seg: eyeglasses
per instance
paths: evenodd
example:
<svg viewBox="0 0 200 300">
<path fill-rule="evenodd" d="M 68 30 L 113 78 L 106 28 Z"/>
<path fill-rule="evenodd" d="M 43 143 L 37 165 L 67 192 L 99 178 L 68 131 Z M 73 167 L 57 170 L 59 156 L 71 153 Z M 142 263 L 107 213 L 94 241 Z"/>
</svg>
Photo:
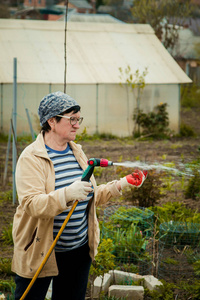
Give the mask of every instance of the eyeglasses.
<svg viewBox="0 0 200 300">
<path fill-rule="evenodd" d="M 73 126 L 77 124 L 77 122 L 78 122 L 80 126 L 83 120 L 83 117 L 78 118 L 76 117 L 70 116 L 72 117 L 61 115 L 56 115 L 59 117 L 65 118 L 70 120 L 70 124 Z"/>
</svg>

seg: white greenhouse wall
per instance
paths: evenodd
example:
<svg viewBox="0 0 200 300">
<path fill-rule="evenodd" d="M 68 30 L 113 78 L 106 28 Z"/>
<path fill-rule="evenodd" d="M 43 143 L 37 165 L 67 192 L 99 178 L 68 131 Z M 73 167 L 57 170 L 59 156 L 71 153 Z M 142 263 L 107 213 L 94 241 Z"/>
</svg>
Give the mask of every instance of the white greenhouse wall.
<svg viewBox="0 0 200 300">
<path fill-rule="evenodd" d="M 74 85 L 72 84 L 67 86 L 67 93 L 75 99 L 81 105 L 81 113 L 84 118 L 83 126 L 80 128 L 79 135 L 86 126 L 87 134 L 92 134 L 96 132 L 113 134 L 122 137 L 131 135 L 133 130 L 133 122 L 132 117 L 134 109 L 136 106 L 135 94 L 129 90 L 129 104 L 128 106 L 126 88 L 116 84 L 90 84 Z M 33 84 L 17 84 L 17 135 L 25 135 L 30 134 L 30 131 L 25 109 L 27 108 L 29 112 L 34 130 L 37 134 L 39 131 L 37 116 L 37 110 L 41 99 L 50 92 L 63 91 L 63 85 Z M 179 84 L 164 84 L 162 85 L 147 85 L 141 97 L 141 108 L 146 113 L 151 111 L 158 103 L 168 103 L 167 109 L 169 114 L 170 128 L 177 133 L 179 130 L 179 96 Z M 1 131 L 8 135 L 13 104 L 13 84 L 0 84 L 0 123 Z"/>
</svg>

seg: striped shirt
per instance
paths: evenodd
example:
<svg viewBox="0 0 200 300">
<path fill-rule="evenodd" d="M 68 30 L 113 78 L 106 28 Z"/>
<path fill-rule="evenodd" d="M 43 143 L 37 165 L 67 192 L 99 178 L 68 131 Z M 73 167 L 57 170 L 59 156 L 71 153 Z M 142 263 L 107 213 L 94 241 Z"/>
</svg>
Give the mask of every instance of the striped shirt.
<svg viewBox="0 0 200 300">
<path fill-rule="evenodd" d="M 79 247 L 86 243 L 88 239 L 88 217 L 86 209 L 89 201 L 93 196 L 93 192 L 87 195 L 87 197 L 85 200 L 78 202 L 78 203 L 74 211 L 61 235 L 55 247 L 55 251 L 66 251 L 74 249 Z M 49 156 L 53 163 L 55 172 L 55 190 L 63 187 L 67 187 L 75 181 L 80 180 L 83 173 L 82 169 L 78 163 L 69 145 L 67 147 L 64 151 L 57 151 L 52 149 L 46 145 L 47 152 Z M 64 221 L 70 210 L 71 209 L 67 209 L 58 215 L 54 219 L 54 224 L 53 233 L 55 238 L 61 227 Z"/>
</svg>

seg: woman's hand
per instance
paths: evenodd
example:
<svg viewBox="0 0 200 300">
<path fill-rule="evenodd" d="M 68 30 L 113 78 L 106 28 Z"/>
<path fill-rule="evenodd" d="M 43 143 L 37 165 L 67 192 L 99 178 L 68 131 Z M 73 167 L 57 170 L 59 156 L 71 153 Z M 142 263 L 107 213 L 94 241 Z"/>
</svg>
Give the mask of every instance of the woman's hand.
<svg viewBox="0 0 200 300">
<path fill-rule="evenodd" d="M 75 200 L 82 200 L 86 199 L 87 195 L 94 190 L 92 189 L 91 184 L 91 183 L 85 181 L 77 180 L 67 187 L 66 188 L 66 200 L 67 202 Z"/>
<path fill-rule="evenodd" d="M 119 180 L 117 185 L 119 190 L 119 184 L 121 185 L 121 189 L 125 189 L 124 188 L 129 186 L 130 187 L 141 187 L 147 176 L 147 171 L 135 170 L 134 172 L 120 179 L 120 182 Z"/>
</svg>

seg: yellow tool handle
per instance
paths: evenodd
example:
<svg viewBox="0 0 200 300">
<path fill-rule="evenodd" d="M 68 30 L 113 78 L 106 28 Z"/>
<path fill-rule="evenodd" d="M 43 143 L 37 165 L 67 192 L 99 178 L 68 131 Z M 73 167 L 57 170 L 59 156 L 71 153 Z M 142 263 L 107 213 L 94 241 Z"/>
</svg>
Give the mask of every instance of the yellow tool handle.
<svg viewBox="0 0 200 300">
<path fill-rule="evenodd" d="M 60 229 L 56 237 L 47 253 L 42 262 L 40 266 L 36 272 L 34 276 L 26 289 L 24 293 L 20 299 L 21 300 L 25 299 L 25 298 L 33 285 L 35 281 L 39 275 L 44 266 L 52 252 L 54 248 L 55 247 L 58 240 L 64 229 L 70 218 L 78 203 L 78 200 L 76 200 L 73 205 L 67 216 Z"/>
</svg>

